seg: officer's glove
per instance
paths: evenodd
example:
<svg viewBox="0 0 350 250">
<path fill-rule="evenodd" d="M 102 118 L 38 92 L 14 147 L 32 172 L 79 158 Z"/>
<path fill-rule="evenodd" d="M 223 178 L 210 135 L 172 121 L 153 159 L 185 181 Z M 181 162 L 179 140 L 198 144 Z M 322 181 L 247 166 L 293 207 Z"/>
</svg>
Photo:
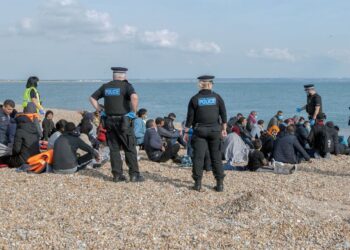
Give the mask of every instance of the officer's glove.
<svg viewBox="0 0 350 250">
<path fill-rule="evenodd" d="M 300 113 L 303 109 L 301 108 L 296 108 L 296 112 Z"/>
<path fill-rule="evenodd" d="M 310 120 L 310 125 L 313 126 L 315 125 L 315 120 L 313 119 Z"/>
<path fill-rule="evenodd" d="M 130 112 L 125 115 L 131 119 L 136 119 L 137 118 L 135 112 Z"/>
<path fill-rule="evenodd" d="M 40 109 L 39 112 L 41 115 L 45 115 L 45 111 L 42 109 Z"/>
</svg>

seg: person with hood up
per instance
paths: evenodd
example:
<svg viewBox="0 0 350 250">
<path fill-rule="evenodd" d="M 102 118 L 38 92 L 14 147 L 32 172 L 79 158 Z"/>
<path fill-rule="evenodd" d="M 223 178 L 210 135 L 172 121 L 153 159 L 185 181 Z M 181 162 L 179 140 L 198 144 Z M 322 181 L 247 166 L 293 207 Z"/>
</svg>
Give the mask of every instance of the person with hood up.
<svg viewBox="0 0 350 250">
<path fill-rule="evenodd" d="M 56 141 L 54 145 L 53 173 L 64 174 L 71 174 L 83 169 L 90 163 L 94 157 L 98 162 L 100 157 L 97 151 L 83 141 L 79 136 L 79 132 L 77 132 L 75 124 L 71 122 L 69 122 L 65 125 L 65 129 L 63 133 Z M 77 153 L 78 149 L 79 149 L 88 153 L 84 155 L 77 158 Z"/>
<path fill-rule="evenodd" d="M 293 125 L 289 125 L 286 129 L 286 134 L 282 137 L 277 138 L 274 145 L 273 154 L 273 159 L 278 162 L 290 164 L 296 164 L 300 163 L 300 159 L 297 154 L 301 154 L 303 158 L 307 161 L 310 161 L 310 157 L 300 144 L 296 136 L 295 135 L 295 126 Z"/>
<path fill-rule="evenodd" d="M 332 121 L 328 121 L 325 126 L 326 127 L 327 143 L 329 153 L 335 155 L 339 155 L 340 153 L 340 149 L 338 132 L 335 127 L 334 123 Z"/>
<path fill-rule="evenodd" d="M 16 132 L 12 151 L 12 155 L 8 157 L 3 157 L 0 162 L 4 163 L 12 167 L 17 168 L 26 163 L 27 159 L 34 155 L 39 154 L 40 150 L 39 141 L 41 136 L 38 131 L 38 129 L 33 119 L 33 115 L 31 112 L 31 105 L 28 104 L 27 108 L 26 108 L 24 113 L 17 117 L 16 118 L 17 128 Z"/>
</svg>

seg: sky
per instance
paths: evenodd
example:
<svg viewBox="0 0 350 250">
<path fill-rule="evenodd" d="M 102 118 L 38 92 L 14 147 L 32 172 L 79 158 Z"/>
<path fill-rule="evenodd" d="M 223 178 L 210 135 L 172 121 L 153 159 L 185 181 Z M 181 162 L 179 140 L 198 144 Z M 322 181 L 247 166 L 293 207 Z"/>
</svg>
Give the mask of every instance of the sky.
<svg viewBox="0 0 350 250">
<path fill-rule="evenodd" d="M 212 74 L 221 78 L 250 77 L 254 78 L 295 77 L 315 78 L 328 77 L 350 77 L 350 0 L 344 0 L 175 0 L 130 0 L 126 1 L 108 0 L 2 0 L 0 20 L 0 79 L 25 79 L 31 75 L 37 75 L 41 79 L 105 79 L 111 76 L 110 66 L 122 66 L 129 67 L 129 78 L 194 78 L 201 74 Z"/>
</svg>

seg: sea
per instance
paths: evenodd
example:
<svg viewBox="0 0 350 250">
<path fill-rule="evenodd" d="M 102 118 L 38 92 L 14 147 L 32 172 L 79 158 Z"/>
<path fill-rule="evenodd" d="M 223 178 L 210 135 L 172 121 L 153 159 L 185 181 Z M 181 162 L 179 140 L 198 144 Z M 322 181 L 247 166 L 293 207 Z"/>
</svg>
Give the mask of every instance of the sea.
<svg viewBox="0 0 350 250">
<path fill-rule="evenodd" d="M 306 94 L 303 87 L 304 84 L 315 84 L 318 93 L 322 96 L 324 112 L 327 114 L 328 120 L 331 120 L 342 129 L 344 133 L 350 134 L 348 123 L 350 112 L 350 78 L 324 79 L 304 79 L 288 78 L 260 79 L 235 78 L 233 79 L 216 79 L 214 83 L 214 91 L 221 95 L 226 104 L 228 116 L 232 117 L 239 112 L 247 116 L 253 110 L 258 112 L 258 118 L 267 121 L 279 110 L 283 110 L 285 119 L 297 115 L 307 117 L 306 113 L 296 113 L 296 108 L 306 104 Z M 147 109 L 149 118 L 163 117 L 172 112 L 176 114 L 178 122 L 185 121 L 188 103 L 191 97 L 199 91 L 196 79 L 132 79 L 130 80 L 139 96 L 140 103 L 138 107 Z M 108 80 L 47 80 L 41 81 L 38 88 L 45 109 L 54 108 L 73 110 L 93 110 L 88 100 L 90 95 Z M 22 101 L 26 81 L 2 80 L 0 84 L 0 102 L 8 98 L 14 99 L 19 105 Z"/>
</svg>

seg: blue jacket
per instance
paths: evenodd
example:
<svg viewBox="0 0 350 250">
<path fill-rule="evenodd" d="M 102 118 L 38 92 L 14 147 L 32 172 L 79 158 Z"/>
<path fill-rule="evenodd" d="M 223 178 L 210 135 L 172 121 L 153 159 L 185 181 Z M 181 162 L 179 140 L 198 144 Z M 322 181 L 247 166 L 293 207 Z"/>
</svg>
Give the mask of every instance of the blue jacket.
<svg viewBox="0 0 350 250">
<path fill-rule="evenodd" d="M 11 117 L 4 113 L 2 109 L 0 109 L 0 143 L 5 145 L 7 146 L 9 142 L 9 130 L 11 122 Z"/>
<path fill-rule="evenodd" d="M 146 126 L 142 118 L 138 118 L 134 120 L 134 128 L 135 136 L 137 140 L 137 145 L 140 145 L 144 143 L 144 138 L 146 131 Z"/>
<path fill-rule="evenodd" d="M 149 159 L 153 161 L 158 161 L 162 154 L 162 152 L 161 150 L 163 145 L 162 140 L 160 136 L 155 128 L 150 128 L 146 130 L 146 131 L 144 139 L 144 144 L 145 150 Z"/>
<path fill-rule="evenodd" d="M 292 134 L 287 134 L 282 137 L 279 137 L 275 142 L 273 152 L 273 157 L 276 161 L 285 163 L 294 164 L 299 163 L 298 156 L 297 158 L 297 153 L 299 153 L 303 156 L 306 161 L 310 160 L 310 157 L 304 149 L 300 144 L 296 136 Z"/>
</svg>

